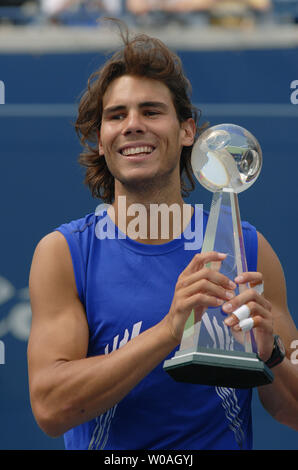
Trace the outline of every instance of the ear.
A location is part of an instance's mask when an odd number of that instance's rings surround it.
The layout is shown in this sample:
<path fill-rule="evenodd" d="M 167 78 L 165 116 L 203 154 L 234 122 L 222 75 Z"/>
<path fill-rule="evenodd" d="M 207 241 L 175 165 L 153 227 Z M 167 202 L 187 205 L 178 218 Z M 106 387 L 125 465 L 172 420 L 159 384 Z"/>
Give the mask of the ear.
<path fill-rule="evenodd" d="M 193 145 L 195 137 L 196 131 L 196 127 L 195 122 L 193 118 L 188 118 L 187 120 L 181 123 L 181 127 L 182 137 L 181 142 L 183 146 L 189 146 Z"/>
<path fill-rule="evenodd" d="M 101 131 L 97 130 L 98 141 L 99 155 L 101 156 L 105 155 L 104 154 L 103 148 L 101 140 L 100 132 Z"/>

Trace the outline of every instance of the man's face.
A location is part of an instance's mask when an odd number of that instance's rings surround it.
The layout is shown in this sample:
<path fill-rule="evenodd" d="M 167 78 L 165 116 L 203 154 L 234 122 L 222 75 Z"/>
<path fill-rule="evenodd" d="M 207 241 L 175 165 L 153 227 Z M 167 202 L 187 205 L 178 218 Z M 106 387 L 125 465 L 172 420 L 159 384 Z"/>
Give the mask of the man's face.
<path fill-rule="evenodd" d="M 102 122 L 99 137 L 99 149 L 100 155 L 105 156 L 106 162 L 111 173 L 115 178 L 115 189 L 121 186 L 143 187 L 147 184 L 169 184 L 174 182 L 180 186 L 179 165 L 182 147 L 192 145 L 194 136 L 194 124 L 192 119 L 180 124 L 178 120 L 170 91 L 162 82 L 148 78 L 125 75 L 114 80 L 108 88 L 103 98 L 103 109 Z"/>

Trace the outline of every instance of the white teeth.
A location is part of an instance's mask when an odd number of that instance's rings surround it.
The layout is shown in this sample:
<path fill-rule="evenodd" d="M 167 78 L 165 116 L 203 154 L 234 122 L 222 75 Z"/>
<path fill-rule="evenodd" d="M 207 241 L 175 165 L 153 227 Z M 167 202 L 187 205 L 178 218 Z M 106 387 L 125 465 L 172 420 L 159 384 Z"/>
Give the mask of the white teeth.
<path fill-rule="evenodd" d="M 149 146 L 143 146 L 141 147 L 136 147 L 126 148 L 122 150 L 122 154 L 125 156 L 133 155 L 138 154 L 147 153 L 151 153 L 154 149 L 153 147 Z"/>

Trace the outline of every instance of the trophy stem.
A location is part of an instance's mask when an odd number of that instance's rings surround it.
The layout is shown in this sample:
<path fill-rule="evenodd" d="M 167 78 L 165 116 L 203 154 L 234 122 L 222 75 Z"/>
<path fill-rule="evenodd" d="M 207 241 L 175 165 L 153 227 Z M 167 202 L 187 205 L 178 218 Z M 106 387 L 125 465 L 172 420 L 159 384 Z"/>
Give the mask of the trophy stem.
<path fill-rule="evenodd" d="M 242 273 L 247 271 L 247 265 L 245 253 L 245 249 L 243 236 L 241 222 L 239 205 L 238 201 L 238 197 L 236 193 L 227 189 L 223 191 L 229 192 L 230 198 L 230 204 L 231 208 L 233 225 L 234 231 L 233 230 L 234 235 L 235 255 L 236 262 L 237 266 L 237 274 L 239 275 Z M 243 291 L 246 287 L 241 285 L 239 289 L 241 290 L 242 287 Z"/>
<path fill-rule="evenodd" d="M 228 189 L 224 190 L 225 192 L 229 192 L 230 196 L 230 200 L 234 233 L 235 256 L 237 267 L 237 276 L 247 271 L 247 265 L 245 251 L 244 240 L 242 230 L 240 212 L 237 194 L 233 191 Z M 246 331 L 248 332 L 243 332 L 243 339 L 244 347 L 246 352 L 253 352 L 252 343 L 254 340 L 250 331 Z M 249 288 L 249 284 L 240 284 L 239 287 L 239 291 L 240 293 Z"/>
<path fill-rule="evenodd" d="M 215 239 L 216 235 L 219 216 L 221 207 L 222 197 L 222 192 L 217 192 L 213 194 L 210 212 L 206 229 L 206 231 L 201 251 L 202 253 L 214 250 Z M 180 350 L 184 350 L 193 347 L 195 347 L 198 342 L 200 332 L 201 324 L 201 320 L 197 320 L 196 316 L 194 311 L 192 311 L 185 325 L 184 331 L 180 346 Z"/>
<path fill-rule="evenodd" d="M 237 276 L 247 271 L 247 266 L 244 242 L 242 230 L 240 213 L 237 194 L 232 189 L 223 189 L 222 191 L 214 193 L 202 248 L 201 253 L 215 250 L 228 253 L 230 267 L 221 269 L 221 263 L 209 263 L 208 265 L 211 269 L 220 270 L 233 280 Z M 180 347 L 180 351 L 191 348 L 195 348 L 199 341 L 202 320 L 197 318 L 194 311 L 192 311 L 186 323 Z M 237 341 L 243 345 L 245 351 L 251 353 L 255 344 L 252 332 L 237 332 Z M 250 287 L 247 283 L 238 287 L 239 293 Z M 207 313 L 209 308 L 203 313 Z"/>

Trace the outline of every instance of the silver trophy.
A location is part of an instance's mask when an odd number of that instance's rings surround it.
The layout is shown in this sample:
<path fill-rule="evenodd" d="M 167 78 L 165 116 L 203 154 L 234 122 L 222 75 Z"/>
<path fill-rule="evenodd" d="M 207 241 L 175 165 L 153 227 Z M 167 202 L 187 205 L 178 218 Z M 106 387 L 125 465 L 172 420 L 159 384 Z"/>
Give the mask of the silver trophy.
<path fill-rule="evenodd" d="M 262 151 L 256 138 L 244 128 L 233 124 L 222 124 L 210 128 L 201 135 L 193 147 L 192 160 L 192 167 L 195 176 L 202 186 L 213 193 L 211 207 L 201 252 L 216 251 L 229 254 L 223 262 L 209 264 L 210 268 L 220 271 L 232 280 L 242 273 L 247 271 L 246 255 L 237 195 L 251 186 L 259 176 L 262 165 Z M 240 325 L 244 325 L 240 331 L 235 331 L 225 325 L 224 321 L 227 316 L 220 307 L 209 307 L 200 319 L 192 312 L 186 323 L 180 347 L 175 356 L 164 363 L 164 368 L 174 380 L 199 384 L 240 388 L 249 388 L 273 382 L 273 373 L 257 355 L 257 349 L 249 317 L 245 318 Z M 237 286 L 236 294 L 250 287 L 249 285 Z"/>

